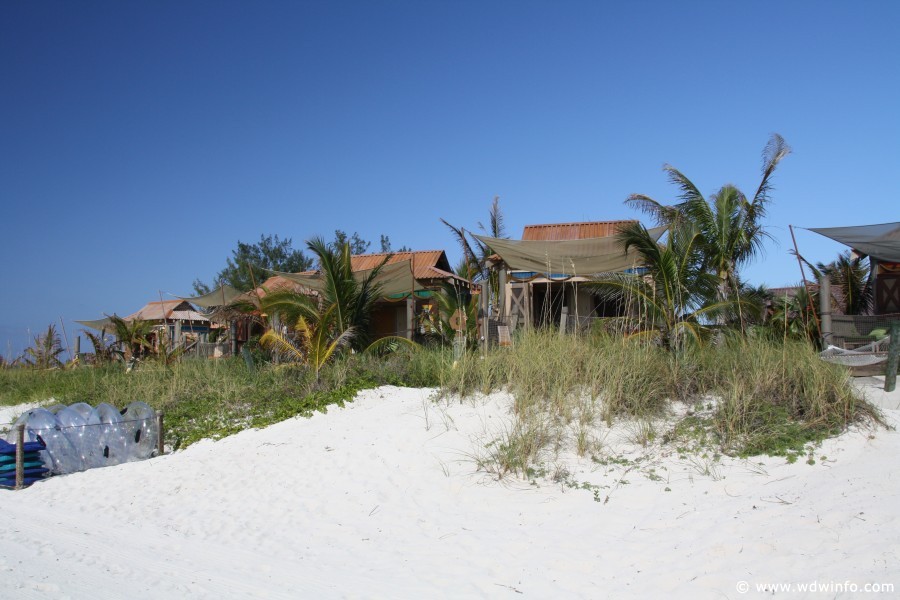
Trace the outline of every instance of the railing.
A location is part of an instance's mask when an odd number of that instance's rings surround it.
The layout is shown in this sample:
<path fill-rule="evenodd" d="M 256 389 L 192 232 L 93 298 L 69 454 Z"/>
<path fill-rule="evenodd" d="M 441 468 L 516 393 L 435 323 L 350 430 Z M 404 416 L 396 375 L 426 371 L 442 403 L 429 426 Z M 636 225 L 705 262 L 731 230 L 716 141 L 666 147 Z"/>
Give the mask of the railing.
<path fill-rule="evenodd" d="M 847 349 L 852 349 L 885 339 L 889 334 L 892 322 L 900 320 L 900 314 L 887 314 L 883 315 L 835 315 L 831 317 L 832 327 L 831 333 L 825 332 L 825 341 L 827 345 L 832 345 Z"/>

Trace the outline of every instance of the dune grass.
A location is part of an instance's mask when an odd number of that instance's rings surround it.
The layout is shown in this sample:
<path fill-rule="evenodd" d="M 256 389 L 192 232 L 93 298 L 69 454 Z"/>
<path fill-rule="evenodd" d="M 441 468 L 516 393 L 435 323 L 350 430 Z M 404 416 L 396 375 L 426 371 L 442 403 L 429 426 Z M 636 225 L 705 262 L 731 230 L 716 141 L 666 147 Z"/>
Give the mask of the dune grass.
<path fill-rule="evenodd" d="M 840 432 L 852 423 L 881 423 L 878 410 L 854 395 L 846 369 L 819 360 L 814 349 L 804 342 L 727 336 L 719 342 L 677 353 L 646 343 L 612 335 L 564 336 L 545 331 L 519 331 L 513 348 L 495 348 L 485 356 L 471 351 L 454 366 L 449 348 L 434 348 L 402 352 L 384 357 L 359 354 L 344 356 L 324 366 L 318 378 L 308 369 L 294 365 L 263 364 L 252 373 L 241 360 L 185 360 L 168 367 L 148 362 L 129 374 L 119 365 L 56 370 L 0 369 L 0 406 L 28 402 L 106 402 L 119 407 L 139 399 L 166 413 L 166 443 L 176 450 L 205 437 L 219 438 L 249 427 L 259 427 L 351 400 L 359 390 L 384 385 L 438 387 L 446 394 L 464 396 L 506 389 L 513 397 L 511 425 L 496 439 L 488 440 L 479 466 L 500 476 L 511 473 L 523 476 L 546 455 L 567 446 L 582 456 L 593 456 L 597 426 L 630 421 L 636 442 L 645 445 L 659 438 L 682 445 L 686 436 L 731 455 L 796 454 L 807 444 Z M 679 402 L 689 415 L 663 433 L 653 424 L 669 417 Z"/>
<path fill-rule="evenodd" d="M 142 400 L 165 413 L 166 443 L 173 449 L 181 448 L 206 437 L 219 438 L 249 427 L 261 427 L 298 415 L 310 415 L 314 411 L 324 411 L 328 405 L 339 404 L 352 399 L 359 390 L 385 385 L 436 386 L 435 367 L 441 359 L 440 353 L 419 353 L 413 356 L 397 356 L 384 359 L 359 355 L 350 355 L 328 364 L 320 373 L 319 380 L 307 369 L 298 366 L 263 364 L 251 373 L 241 359 L 205 360 L 185 360 L 168 367 L 150 361 L 128 374 L 120 364 L 57 370 L 0 369 L 0 405 L 17 405 L 24 402 L 69 404 L 83 401 L 95 406 L 103 401 L 120 408 L 135 400 Z"/>
<path fill-rule="evenodd" d="M 634 423 L 636 441 L 645 444 L 657 437 L 651 422 L 667 416 L 675 403 L 686 404 L 690 421 L 675 425 L 669 439 L 690 434 L 718 452 L 743 456 L 760 454 L 789 455 L 802 451 L 804 445 L 838 433 L 853 423 L 882 423 L 877 409 L 855 396 L 846 369 L 820 361 L 813 347 L 803 342 L 774 340 L 763 337 L 726 337 L 719 342 L 674 353 L 654 345 L 616 336 L 561 336 L 547 331 L 522 331 L 517 336 L 514 348 L 493 351 L 483 358 L 471 354 L 445 376 L 444 390 L 461 396 L 506 388 L 514 397 L 514 424 L 499 439 L 491 442 L 482 466 L 499 475 L 513 473 L 524 476 L 530 466 L 541 461 L 541 454 L 569 443 L 581 456 L 591 452 L 590 433 L 595 424 L 623 418 Z M 694 408 L 707 405 L 711 408 L 698 417 Z"/>

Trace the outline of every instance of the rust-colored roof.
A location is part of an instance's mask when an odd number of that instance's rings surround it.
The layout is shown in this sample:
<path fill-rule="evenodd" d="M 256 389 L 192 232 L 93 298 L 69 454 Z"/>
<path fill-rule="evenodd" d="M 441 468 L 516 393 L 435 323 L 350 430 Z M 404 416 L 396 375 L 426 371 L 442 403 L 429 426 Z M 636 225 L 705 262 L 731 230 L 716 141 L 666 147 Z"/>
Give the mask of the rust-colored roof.
<path fill-rule="evenodd" d="M 614 221 L 582 222 L 570 223 L 526 225 L 523 231 L 522 240 L 545 241 L 576 240 L 580 239 L 604 237 L 615 235 L 623 225 L 637 222 L 634 220 L 618 220 Z"/>
<path fill-rule="evenodd" d="M 251 291 L 244 294 L 244 299 L 250 299 L 254 296 L 258 298 L 263 298 L 269 293 L 285 290 L 290 290 L 300 293 L 308 292 L 308 290 L 299 284 L 284 277 L 279 275 L 275 275 L 266 280 L 256 289 L 255 293 Z M 316 273 L 313 271 L 308 271 L 303 274 L 311 274 Z"/>
<path fill-rule="evenodd" d="M 188 302 L 180 299 L 175 300 L 157 301 L 148 303 L 138 311 L 124 318 L 125 321 L 139 320 L 158 321 L 169 319 L 185 320 L 206 321 L 206 317 L 196 312 Z"/>
<path fill-rule="evenodd" d="M 445 278 L 452 275 L 449 263 L 444 250 L 428 250 L 422 251 L 368 254 L 351 256 L 351 266 L 354 271 L 374 269 L 390 254 L 387 264 L 393 264 L 404 261 L 412 260 L 413 275 L 414 279 L 426 279 Z"/>

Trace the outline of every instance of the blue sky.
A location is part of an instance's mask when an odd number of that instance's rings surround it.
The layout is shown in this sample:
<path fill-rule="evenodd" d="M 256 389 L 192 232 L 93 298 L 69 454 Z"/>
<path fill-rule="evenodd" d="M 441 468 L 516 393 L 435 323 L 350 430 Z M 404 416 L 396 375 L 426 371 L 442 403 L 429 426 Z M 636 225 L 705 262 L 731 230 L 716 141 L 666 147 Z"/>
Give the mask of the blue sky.
<path fill-rule="evenodd" d="M 0 354 L 17 353 L 35 331 L 64 318 L 70 338 L 77 330 L 71 320 L 129 313 L 167 293 L 190 294 L 193 278 L 212 279 L 238 241 L 256 241 L 262 233 L 291 237 L 296 248 L 313 235 L 331 236 L 337 227 L 377 242 L 380 233 L 415 249 L 445 248 L 454 265 L 460 253 L 439 218 L 470 229 L 485 219 L 493 196 L 500 196 L 509 235 L 518 237 L 524 224 L 641 217 L 622 202 L 635 191 L 666 201 L 675 199 L 660 166 L 672 163 L 709 194 L 732 182 L 751 195 L 759 181 L 760 154 L 771 132 L 781 133 L 795 152 L 780 164 L 768 224 L 775 240 L 745 274 L 752 282 L 780 286 L 800 280 L 787 226 L 831 226 L 899 221 L 900 168 L 900 2 L 436 2 L 228 2 L 9 2 L 0 3 L 0 242 L 4 259 L 0 268 Z M 797 233 L 801 251 L 813 260 L 829 260 L 843 247 L 802 229 Z"/>

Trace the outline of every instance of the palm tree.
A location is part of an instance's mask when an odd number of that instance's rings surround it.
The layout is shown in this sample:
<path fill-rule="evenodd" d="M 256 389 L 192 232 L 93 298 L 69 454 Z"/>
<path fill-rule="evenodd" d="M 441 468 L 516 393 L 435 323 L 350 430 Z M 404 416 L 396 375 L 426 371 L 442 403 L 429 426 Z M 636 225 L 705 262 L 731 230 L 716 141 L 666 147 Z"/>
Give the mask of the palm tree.
<path fill-rule="evenodd" d="M 696 186 L 682 173 L 670 165 L 663 166 L 670 181 L 679 188 L 679 203 L 672 206 L 666 206 L 644 195 L 633 194 L 625 202 L 651 215 L 661 224 L 669 224 L 681 221 L 689 221 L 699 232 L 698 244 L 702 257 L 702 266 L 717 276 L 716 298 L 720 301 L 738 295 L 741 285 L 738 276 L 739 269 L 758 255 L 764 241 L 770 237 L 761 225 L 771 199 L 773 173 L 781 160 L 791 152 L 781 135 L 773 134 L 763 152 L 762 179 L 752 199 L 748 199 L 738 188 L 729 184 L 722 187 L 706 201 Z"/>
<path fill-rule="evenodd" d="M 296 333 L 292 337 L 283 332 L 270 329 L 259 342 L 280 352 L 288 358 L 311 365 L 317 373 L 322 366 L 343 347 L 349 346 L 358 351 L 364 350 L 368 345 L 372 309 L 381 294 L 381 285 L 377 283 L 377 277 L 389 257 L 385 258 L 376 268 L 359 278 L 352 270 L 350 245 L 346 243 L 338 247 L 327 244 L 320 237 L 307 242 L 307 247 L 318 257 L 320 277 L 322 284 L 316 297 L 291 290 L 281 290 L 266 295 L 261 301 L 262 311 L 277 315 Z"/>
<path fill-rule="evenodd" d="M 833 287 L 832 298 L 841 308 L 845 315 L 860 315 L 869 313 L 874 303 L 874 294 L 871 278 L 871 267 L 868 257 L 854 257 L 850 250 L 839 253 L 837 258 L 829 263 L 818 262 L 814 265 L 801 256 L 801 260 L 809 267 L 817 281 L 824 276 L 828 277 Z M 839 289 L 840 294 L 835 293 Z"/>
<path fill-rule="evenodd" d="M 330 305 L 322 311 L 307 315 L 302 314 L 291 324 L 298 335 L 296 342 L 275 329 L 269 329 L 260 340 L 261 345 L 276 350 L 288 359 L 308 365 L 314 370 L 317 382 L 321 369 L 338 350 L 348 344 L 356 332 L 352 327 L 342 330 L 336 326 L 337 305 Z"/>
<path fill-rule="evenodd" d="M 110 322 L 114 329 L 115 334 L 119 342 L 124 343 L 124 352 L 126 360 L 143 357 L 153 347 L 150 338 L 153 331 L 153 324 L 149 321 L 137 319 L 129 321 L 115 315 L 110 318 Z"/>
<path fill-rule="evenodd" d="M 592 285 L 600 298 L 627 306 L 631 314 L 624 318 L 637 321 L 637 335 L 659 337 L 663 346 L 670 349 L 681 350 L 688 341 L 701 342 L 707 334 L 706 324 L 712 319 L 733 314 L 742 302 L 736 299 L 716 300 L 716 277 L 704 268 L 701 233 L 687 221 L 681 221 L 670 224 L 667 243 L 658 243 L 640 223 L 632 223 L 622 228 L 618 236 L 625 250 L 635 249 L 646 269 L 645 273 L 613 273 L 599 276 Z"/>
<path fill-rule="evenodd" d="M 466 230 L 452 225 L 442 218 L 441 222 L 449 228 L 462 249 L 463 255 L 461 263 L 457 268 L 457 274 L 471 281 L 478 279 L 482 281 L 488 281 L 494 295 L 498 295 L 499 279 L 496 273 L 488 267 L 488 258 L 494 254 L 493 250 L 479 240 L 467 234 Z M 495 238 L 506 238 L 504 222 L 504 217 L 499 205 L 499 197 L 495 197 L 490 208 L 488 225 L 486 228 L 480 221 L 477 226 L 486 234 Z"/>
<path fill-rule="evenodd" d="M 51 323 L 45 333 L 34 337 L 34 344 L 30 347 L 26 349 L 23 356 L 25 364 L 38 369 L 45 369 L 61 367 L 62 363 L 59 357 L 63 352 L 59 335 L 55 330 L 55 326 Z"/>

